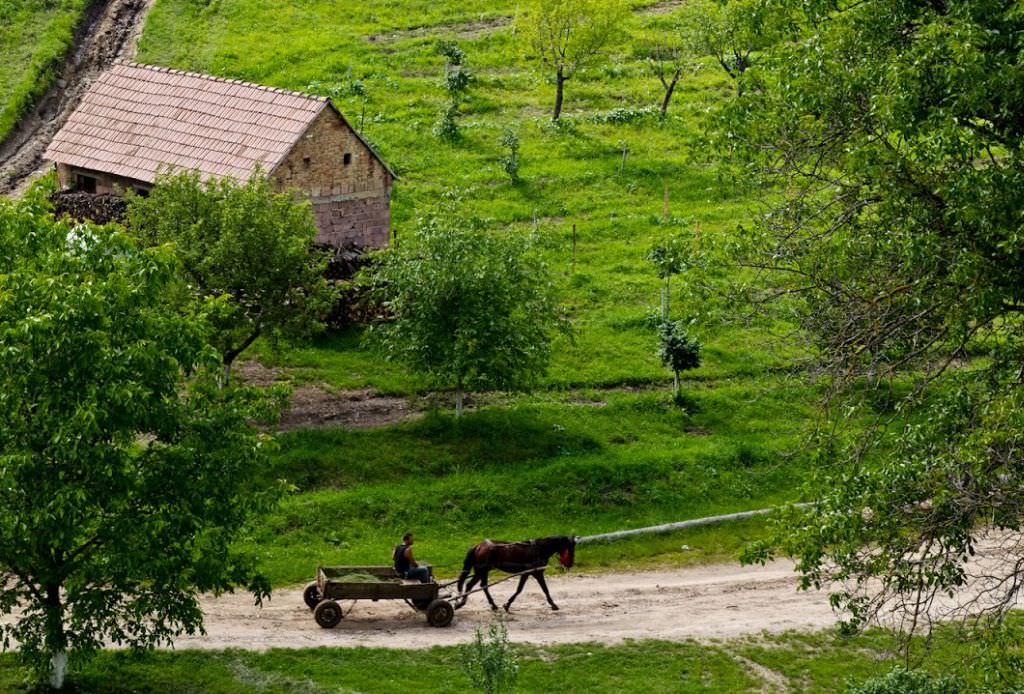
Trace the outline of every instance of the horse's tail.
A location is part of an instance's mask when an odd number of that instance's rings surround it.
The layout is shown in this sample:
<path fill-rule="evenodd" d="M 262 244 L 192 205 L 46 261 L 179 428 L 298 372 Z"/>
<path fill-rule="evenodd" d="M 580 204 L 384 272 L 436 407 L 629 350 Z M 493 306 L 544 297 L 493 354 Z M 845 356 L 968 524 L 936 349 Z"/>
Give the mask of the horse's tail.
<path fill-rule="evenodd" d="M 468 577 L 473 566 L 475 557 L 476 546 L 472 546 L 468 551 L 463 564 L 463 568 L 458 578 L 457 588 L 460 593 L 462 592 L 464 583 Z"/>

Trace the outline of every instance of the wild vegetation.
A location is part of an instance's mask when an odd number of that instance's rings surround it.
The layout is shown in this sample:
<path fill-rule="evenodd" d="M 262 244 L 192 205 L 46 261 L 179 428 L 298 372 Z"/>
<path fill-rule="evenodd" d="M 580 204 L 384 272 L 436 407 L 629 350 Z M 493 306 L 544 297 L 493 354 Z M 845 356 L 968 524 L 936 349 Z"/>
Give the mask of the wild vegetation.
<path fill-rule="evenodd" d="M 119 229 L 55 221 L 34 196 L 16 204 L 0 203 L 0 322 L 4 356 L 0 371 L 0 489 L 0 538 L 4 579 L 0 587 L 0 605 L 5 617 L 18 608 L 0 627 L 2 641 L 18 640 L 20 656 L 56 689 L 63 685 L 69 653 L 81 661 L 106 644 L 143 648 L 167 642 L 178 633 L 195 631 L 203 622 L 196 594 L 246 585 L 261 599 L 269 593 L 269 584 L 256 570 L 254 557 L 237 551 L 237 537 L 251 519 L 273 506 L 276 486 L 262 477 L 267 441 L 247 423 L 267 410 L 250 390 L 219 389 L 210 373 L 218 367 L 201 309 L 181 311 L 163 300 L 179 283 L 177 260 L 168 246 L 142 251 Z"/>
<path fill-rule="evenodd" d="M 653 692 L 668 694 L 699 692 L 727 694 L 763 692 L 767 686 L 795 692 L 868 694 L 965 694 L 999 688 L 986 660 L 972 660 L 980 651 L 964 648 L 964 642 L 938 631 L 928 664 L 911 663 L 912 676 L 889 675 L 891 671 L 908 666 L 891 648 L 891 636 L 876 629 L 855 637 L 837 637 L 834 633 L 790 634 L 703 644 L 691 642 L 636 642 L 613 646 L 589 643 L 542 647 L 511 645 L 517 668 L 514 692 L 542 694 L 554 688 L 608 694 Z M 281 694 L 349 691 L 400 694 L 414 688 L 427 693 L 447 694 L 454 691 L 473 691 L 473 682 L 464 671 L 465 647 L 439 647 L 426 650 L 401 650 L 364 648 L 210 652 L 186 650 L 151 654 L 141 658 L 123 652 L 107 651 L 85 668 L 77 679 L 80 694 L 155 694 L 175 690 L 213 694 Z M 14 694 L 28 692 L 11 655 L 0 656 L 0 690 Z M 947 683 L 946 688 L 881 687 L 886 682 Z M 943 677 L 943 673 L 956 669 L 963 677 Z M 856 682 L 875 682 L 855 690 Z M 773 678 L 770 683 L 763 679 L 765 671 Z"/>
<path fill-rule="evenodd" d="M 676 8 L 634 6 L 608 38 L 607 59 L 576 75 L 558 126 L 550 124 L 554 86 L 541 78 L 516 3 L 471 3 L 441 8 L 417 2 L 356 8 L 340 17 L 326 2 L 270 9 L 256 2 L 227 6 L 160 0 L 151 14 L 140 47 L 142 60 L 332 95 L 344 112 L 366 112 L 363 131 L 400 175 L 392 205 L 398 248 L 440 196 L 453 192 L 462 214 L 498 236 L 539 232 L 551 242 L 539 249 L 574 327 L 573 335 L 554 339 L 549 370 L 535 381 L 533 395 L 471 394 L 462 427 L 440 413 L 394 429 L 354 432 L 325 430 L 288 433 L 282 442 L 278 473 L 300 488 L 265 525 L 260 552 L 274 580 L 301 581 L 304 563 L 379 560 L 404 525 L 414 525 L 429 560 L 454 568 L 459 553 L 486 534 L 511 538 L 570 532 L 584 534 L 757 507 L 793 499 L 792 479 L 804 473 L 799 436 L 817 395 L 803 384 L 787 382 L 772 372 L 790 367 L 798 350 L 772 336 L 781 323 L 736 321 L 712 330 L 728 313 L 683 271 L 673 279 L 672 320 L 700 318 L 689 328 L 702 345 L 702 367 L 687 372 L 686 392 L 696 406 L 683 412 L 671 404 L 668 372 L 658 359 L 661 279 L 645 256 L 654 243 L 678 236 L 693 265 L 706 256 L 726 257 L 734 226 L 757 208 L 748 191 L 721 183 L 691 144 L 703 129 L 704 112 L 735 91 L 721 69 L 700 70 L 679 83 L 667 118 L 657 116 L 663 89 L 631 44 L 676 29 Z M 283 368 L 295 382 L 423 396 L 436 384 L 374 354 L 357 330 L 275 350 L 256 342 L 262 361 Z M 581 554 L 580 562 L 645 564 L 653 556 L 680 563 L 733 552 L 751 532 L 746 525 L 727 542 L 719 529 L 714 549 L 695 544 L 695 554 L 663 553 L 669 543 L 653 540 Z M 451 103 L 438 81 L 452 70 L 451 48 L 438 41 L 454 42 L 474 74 L 473 87 L 460 96 L 458 141 L 438 141 L 433 131 L 438 111 Z M 510 129 L 517 135 L 516 182 L 510 180 L 503 137 Z M 241 27 L 279 27 L 271 39 Z M 450 396 L 442 391 L 435 402 L 447 410 Z"/>
<path fill-rule="evenodd" d="M 15 125 L 25 109 L 49 87 L 55 73 L 69 50 L 78 23 L 89 0 L 0 0 L 0 98 L 0 142 L 4 139 Z"/>
<path fill-rule="evenodd" d="M 452 572 L 466 546 L 486 535 L 520 539 L 558 532 L 585 534 L 792 502 L 823 461 L 830 465 L 807 494 L 826 499 L 795 534 L 769 544 L 800 554 L 811 585 L 837 560 L 845 575 L 867 579 L 879 572 L 871 554 L 860 554 L 865 538 L 884 543 L 884 573 L 899 587 L 955 588 L 977 519 L 990 515 L 1011 529 L 1019 526 L 1015 448 L 1020 406 L 1014 383 L 1019 305 L 1016 227 L 1019 136 L 1005 70 L 992 70 L 991 54 L 1013 55 L 1016 16 L 992 2 L 945 16 L 938 4 L 860 3 L 818 32 L 813 13 L 801 23 L 791 2 L 704 4 L 634 1 L 593 28 L 590 57 L 559 68 L 569 49 L 538 43 L 539 18 L 515 2 L 399 0 L 354 6 L 341 15 L 329 0 L 288 3 L 157 0 L 141 44 L 140 60 L 329 95 L 400 175 L 393 201 L 395 243 L 401 253 L 416 221 L 443 196 L 459 199 L 459 213 L 496 238 L 541 234 L 552 242 L 540 251 L 575 330 L 552 341 L 549 368 L 525 395 L 476 391 L 461 422 L 444 413 L 450 398 L 429 376 L 379 358 L 356 329 L 274 347 L 257 340 L 255 353 L 295 382 L 434 398 L 423 419 L 383 429 L 297 431 L 284 435 L 267 472 L 294 485 L 295 493 L 266 515 L 242 549 L 259 551 L 262 571 L 277 585 L 307 580 L 317 563 L 379 563 L 401 530 L 416 529 L 423 558 Z M 710 646 L 653 643 L 524 650 L 517 683 L 525 691 L 545 691 L 555 661 L 592 691 L 711 689 L 733 691 L 760 686 L 746 660 L 782 674 L 794 688 L 833 692 L 893 661 L 886 635 L 873 633 L 851 639 L 806 635 Z M 154 691 L 177 677 L 150 670 L 209 664 L 207 691 L 284 691 L 296 685 L 366 687 L 363 671 L 397 661 L 393 681 L 446 691 L 460 675 L 455 651 L 439 649 L 413 655 L 345 650 L 342 667 L 321 653 L 160 657 L 137 664 L 109 654 L 98 664 L 114 676 L 151 678 Z M 765 536 L 764 524 L 753 522 L 581 549 L 579 567 L 677 564 L 735 555 L 744 542 Z M 801 444 L 827 386 L 850 386 L 860 396 L 844 412 L 852 439 L 876 421 L 881 450 L 896 453 L 900 465 L 841 467 L 832 455 L 844 448 L 826 440 L 814 457 Z M 925 667 L 960 669 L 973 685 L 1011 681 L 1020 661 L 1012 639 L 997 629 L 996 667 L 954 661 L 940 645 Z M 916 81 L 921 62 L 964 65 L 954 110 L 932 113 L 926 106 L 950 84 L 936 75 Z M 812 381 L 801 368 L 824 351 L 849 380 Z M 551 2 L 578 22 L 610 2 Z M 906 401 L 902 393 L 950 372 L 949 387 Z M 924 25 L 931 30 L 904 61 L 902 30 Z M 944 551 L 919 565 L 903 561 L 935 539 Z M 810 278 L 809 286 L 763 280 L 771 269 Z M 672 402 L 665 360 L 686 394 Z M 447 114 L 452 136 L 437 138 L 437 113 Z M 995 212 L 979 202 L 982 189 L 998 195 Z M 871 606 L 849 594 L 839 598 L 850 608 Z M 877 93 L 866 89 L 880 73 L 889 79 Z M 737 167 L 710 166 L 724 151 Z M 780 38 L 812 39 L 768 50 Z M 876 6 L 886 6 L 902 20 L 889 22 Z M 993 21 L 1007 30 L 986 33 L 978 29 Z M 811 139 L 791 139 L 809 123 Z M 461 70 L 472 65 L 472 89 Z"/>

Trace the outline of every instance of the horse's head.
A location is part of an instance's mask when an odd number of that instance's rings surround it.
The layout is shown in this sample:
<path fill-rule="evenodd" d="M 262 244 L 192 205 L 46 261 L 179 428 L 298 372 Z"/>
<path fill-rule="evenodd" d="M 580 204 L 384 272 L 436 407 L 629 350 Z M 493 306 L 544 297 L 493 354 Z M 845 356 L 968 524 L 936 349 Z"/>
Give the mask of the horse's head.
<path fill-rule="evenodd" d="M 574 562 L 574 552 L 577 539 L 574 535 L 560 538 L 559 555 L 559 563 L 567 569 L 572 567 Z"/>

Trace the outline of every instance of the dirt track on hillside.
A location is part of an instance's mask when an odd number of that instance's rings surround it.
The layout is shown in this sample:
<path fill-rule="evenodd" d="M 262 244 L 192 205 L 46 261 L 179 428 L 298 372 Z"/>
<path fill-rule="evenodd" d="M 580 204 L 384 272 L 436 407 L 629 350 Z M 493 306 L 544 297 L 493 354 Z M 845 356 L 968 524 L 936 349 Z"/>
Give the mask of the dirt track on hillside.
<path fill-rule="evenodd" d="M 792 564 L 778 561 L 765 567 L 742 567 L 732 564 L 673 570 L 611 574 L 563 573 L 549 568 L 548 584 L 561 611 L 552 612 L 532 579 L 513 607 L 508 623 L 511 638 L 517 642 L 539 644 L 583 642 L 618 643 L 628 639 L 682 640 L 733 637 L 794 629 L 821 629 L 836 623 L 825 593 L 797 591 Z M 446 628 L 431 628 L 423 616 L 399 601 L 360 602 L 342 607 L 352 610 L 337 628 L 328 631 L 317 626 L 301 598 L 301 588 L 279 590 L 263 609 L 253 607 L 251 596 L 239 594 L 204 600 L 208 636 L 178 639 L 175 647 L 211 649 L 234 648 L 249 649 L 365 646 L 414 649 L 462 643 L 471 638 L 476 627 L 486 625 L 491 613 L 482 594 L 472 595 L 469 604 L 457 612 L 453 624 Z M 515 579 L 493 587 L 494 600 L 502 602 L 513 592 Z"/>
<path fill-rule="evenodd" d="M 131 57 L 146 13 L 154 0 L 95 0 L 85 16 L 69 57 L 53 85 L 22 118 L 18 125 L 0 145 L 0 194 L 16 193 L 43 165 L 43 154 L 53 137 L 71 114 L 94 79 L 118 56 Z"/>

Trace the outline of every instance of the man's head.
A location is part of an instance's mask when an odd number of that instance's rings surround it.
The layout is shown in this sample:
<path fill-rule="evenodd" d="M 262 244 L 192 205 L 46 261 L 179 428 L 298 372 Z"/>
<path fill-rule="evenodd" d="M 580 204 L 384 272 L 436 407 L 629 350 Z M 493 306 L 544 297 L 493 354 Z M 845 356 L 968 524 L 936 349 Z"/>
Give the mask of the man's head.
<path fill-rule="evenodd" d="M 402 538 L 404 544 L 409 545 L 413 544 L 414 538 L 412 532 L 406 532 Z"/>

